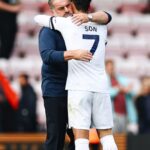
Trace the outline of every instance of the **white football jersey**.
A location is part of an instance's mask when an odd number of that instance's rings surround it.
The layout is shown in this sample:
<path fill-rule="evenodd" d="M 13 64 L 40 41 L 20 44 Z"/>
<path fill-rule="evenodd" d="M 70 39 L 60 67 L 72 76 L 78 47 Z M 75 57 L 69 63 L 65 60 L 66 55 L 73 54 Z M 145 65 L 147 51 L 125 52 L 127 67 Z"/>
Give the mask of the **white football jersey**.
<path fill-rule="evenodd" d="M 62 34 L 66 44 L 67 50 L 75 50 L 79 49 L 88 50 L 93 54 L 93 59 L 89 62 L 80 61 L 76 60 L 71 60 L 69 61 L 68 76 L 66 85 L 66 89 L 69 90 L 78 90 L 89 91 L 94 92 L 109 93 L 108 83 L 106 74 L 105 69 L 105 46 L 107 35 L 107 26 L 105 25 L 100 25 L 91 22 L 83 24 L 80 26 L 78 26 L 73 23 L 72 22 L 71 17 L 66 18 L 60 17 L 52 17 L 44 15 L 39 15 L 35 17 L 35 21 L 42 26 L 50 27 L 52 29 L 59 30 Z"/>

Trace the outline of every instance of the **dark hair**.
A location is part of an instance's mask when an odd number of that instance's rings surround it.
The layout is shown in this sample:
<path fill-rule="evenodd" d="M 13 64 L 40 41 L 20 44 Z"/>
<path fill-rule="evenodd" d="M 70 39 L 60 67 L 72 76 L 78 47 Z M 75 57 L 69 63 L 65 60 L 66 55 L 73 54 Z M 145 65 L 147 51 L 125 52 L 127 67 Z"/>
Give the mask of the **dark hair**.
<path fill-rule="evenodd" d="M 111 59 L 109 59 L 105 61 L 105 65 L 110 64 L 114 65 L 114 61 Z"/>
<path fill-rule="evenodd" d="M 77 9 L 77 10 L 85 12 L 88 12 L 90 6 L 91 0 L 72 0 L 72 1 L 76 7 Z"/>
<path fill-rule="evenodd" d="M 22 78 L 24 78 L 27 82 L 29 78 L 29 77 L 26 73 L 22 73 L 18 76 Z"/>
<path fill-rule="evenodd" d="M 48 4 L 52 3 L 51 2 L 51 0 L 48 0 Z"/>
<path fill-rule="evenodd" d="M 48 0 L 48 4 L 51 10 L 52 8 L 53 10 L 53 4 L 52 6 L 53 0 Z"/>

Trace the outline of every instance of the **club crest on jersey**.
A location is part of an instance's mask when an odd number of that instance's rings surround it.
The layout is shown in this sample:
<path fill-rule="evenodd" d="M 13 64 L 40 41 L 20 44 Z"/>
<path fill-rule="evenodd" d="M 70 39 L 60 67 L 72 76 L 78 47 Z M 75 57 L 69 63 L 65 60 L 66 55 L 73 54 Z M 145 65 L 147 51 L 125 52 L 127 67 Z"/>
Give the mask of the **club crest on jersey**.
<path fill-rule="evenodd" d="M 97 32 L 97 27 L 91 26 L 85 26 L 85 31 L 86 31 L 89 32 L 87 31 Z"/>

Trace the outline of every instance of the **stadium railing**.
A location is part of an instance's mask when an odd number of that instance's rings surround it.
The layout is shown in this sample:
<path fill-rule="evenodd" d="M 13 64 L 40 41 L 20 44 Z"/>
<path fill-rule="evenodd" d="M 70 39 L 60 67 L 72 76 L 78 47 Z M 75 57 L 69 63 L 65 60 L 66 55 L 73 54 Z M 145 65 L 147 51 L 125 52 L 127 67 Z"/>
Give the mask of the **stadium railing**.
<path fill-rule="evenodd" d="M 0 150 L 43 150 L 43 143 L 46 137 L 47 136 L 43 133 L 33 133 L 35 134 L 27 133 L 12 133 L 10 134 L 0 134 Z M 126 150 L 126 135 L 124 134 L 115 134 L 115 139 L 119 150 Z M 66 146 L 69 142 L 69 139 L 67 135 L 66 137 L 65 141 L 66 145 L 65 143 Z M 63 149 L 65 150 L 65 148 Z M 101 148 L 99 149 L 101 150 Z"/>

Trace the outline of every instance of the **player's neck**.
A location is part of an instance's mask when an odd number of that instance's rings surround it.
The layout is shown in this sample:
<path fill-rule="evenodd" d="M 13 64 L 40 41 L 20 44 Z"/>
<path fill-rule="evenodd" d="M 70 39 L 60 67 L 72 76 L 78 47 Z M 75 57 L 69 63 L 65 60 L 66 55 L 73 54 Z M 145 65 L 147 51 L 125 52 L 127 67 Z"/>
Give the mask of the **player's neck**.
<path fill-rule="evenodd" d="M 89 12 L 85 12 L 81 10 L 77 10 L 76 13 L 87 13 Z"/>

